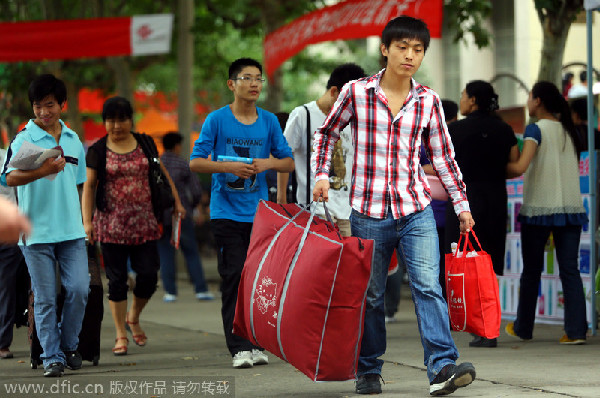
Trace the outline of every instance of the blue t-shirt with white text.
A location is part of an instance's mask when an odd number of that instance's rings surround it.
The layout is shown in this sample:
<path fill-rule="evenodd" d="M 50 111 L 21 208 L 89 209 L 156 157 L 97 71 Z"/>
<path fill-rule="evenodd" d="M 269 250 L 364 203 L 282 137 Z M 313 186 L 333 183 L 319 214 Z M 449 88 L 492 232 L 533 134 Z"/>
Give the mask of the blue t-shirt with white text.
<path fill-rule="evenodd" d="M 219 157 L 226 156 L 241 158 L 268 158 L 271 154 L 276 158 L 280 159 L 292 157 L 292 152 L 281 131 L 280 125 L 275 115 L 269 112 L 257 107 L 258 118 L 253 124 L 247 125 L 238 121 L 233 114 L 229 104 L 209 114 L 203 125 L 200 137 L 196 140 L 190 159 L 201 158 L 207 158 L 210 154 L 213 161 L 219 161 Z M 211 219 L 227 219 L 240 222 L 252 222 L 254 217 L 259 200 L 268 198 L 268 188 L 264 171 L 247 179 L 240 178 L 230 173 L 213 173 L 212 178 L 210 210 Z"/>

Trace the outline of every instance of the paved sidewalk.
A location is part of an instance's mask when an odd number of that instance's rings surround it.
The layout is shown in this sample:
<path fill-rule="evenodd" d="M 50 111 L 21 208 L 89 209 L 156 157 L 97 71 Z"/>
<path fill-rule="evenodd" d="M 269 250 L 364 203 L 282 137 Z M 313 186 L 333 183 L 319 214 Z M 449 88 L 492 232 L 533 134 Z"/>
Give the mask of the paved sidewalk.
<path fill-rule="evenodd" d="M 201 302 L 194 299 L 191 285 L 179 281 L 180 296 L 176 303 L 163 303 L 160 287 L 142 316 L 141 323 L 149 339 L 146 347 L 136 347 L 130 337 L 129 354 L 122 357 L 113 357 L 114 331 L 107 300 L 102 330 L 101 353 L 99 367 L 85 361 L 82 370 L 74 371 L 66 370 L 65 377 L 58 379 L 43 379 L 41 367 L 35 370 L 30 369 L 25 327 L 15 330 L 15 340 L 11 348 L 15 355 L 14 359 L 0 360 L 0 397 L 200 397 L 217 396 L 256 397 L 315 397 L 326 398 L 354 396 L 354 381 L 315 383 L 286 363 L 270 354 L 270 365 L 238 370 L 231 368 L 231 359 L 225 345 L 220 314 L 220 300 Z M 477 370 L 477 379 L 471 386 L 457 391 L 451 396 L 462 397 L 600 397 L 600 338 L 591 336 L 585 346 L 559 346 L 558 339 L 564 334 L 560 326 L 536 325 L 533 341 L 521 342 L 501 334 L 498 348 L 468 348 L 469 334 L 453 333 L 463 361 L 473 362 Z M 400 304 L 399 323 L 388 324 L 388 346 L 382 375 L 385 382 L 382 397 L 429 397 L 422 349 L 417 328 L 412 302 L 405 296 Z M 121 387 L 130 380 L 145 381 L 150 390 L 139 389 L 121 394 L 111 394 L 110 387 Z M 12 394 L 5 389 L 11 382 L 13 387 L 37 384 L 46 389 L 44 393 Z M 82 393 L 81 389 L 89 383 L 102 385 L 104 392 Z M 204 261 L 209 280 L 215 280 L 214 263 Z M 191 380 L 199 390 L 186 392 L 181 385 Z M 166 382 L 164 390 L 154 390 L 161 381 Z M 214 281 L 210 287 L 216 294 L 218 287 Z M 223 380 L 231 381 L 226 391 Z"/>

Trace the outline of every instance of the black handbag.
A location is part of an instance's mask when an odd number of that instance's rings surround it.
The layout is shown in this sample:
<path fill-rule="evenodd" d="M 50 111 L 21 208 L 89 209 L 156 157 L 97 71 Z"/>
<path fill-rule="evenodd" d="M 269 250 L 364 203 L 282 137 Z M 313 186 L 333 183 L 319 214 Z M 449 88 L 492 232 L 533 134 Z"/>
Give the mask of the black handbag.
<path fill-rule="evenodd" d="M 149 162 L 149 178 L 152 201 L 154 213 L 160 222 L 162 220 L 164 212 L 174 207 L 175 202 L 170 185 L 160 166 L 160 159 L 154 142 L 150 143 L 149 140 L 153 140 L 150 136 L 142 134 L 140 142 L 142 146 L 143 151 L 147 154 Z"/>

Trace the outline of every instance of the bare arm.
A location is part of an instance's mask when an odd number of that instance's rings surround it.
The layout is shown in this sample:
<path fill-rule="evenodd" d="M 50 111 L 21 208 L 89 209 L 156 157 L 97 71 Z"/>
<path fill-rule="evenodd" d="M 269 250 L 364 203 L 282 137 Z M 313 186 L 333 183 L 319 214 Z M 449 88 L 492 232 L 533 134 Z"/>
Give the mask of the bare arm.
<path fill-rule="evenodd" d="M 84 229 L 89 242 L 94 244 L 96 237 L 92 222 L 93 212 L 93 203 L 94 203 L 97 186 L 97 174 L 96 170 L 88 167 L 86 171 L 87 178 L 83 185 L 82 204 L 82 216 Z"/>
<path fill-rule="evenodd" d="M 8 186 L 18 186 L 25 185 L 36 180 L 61 171 L 64 169 L 66 163 L 64 157 L 58 158 L 48 158 L 39 168 L 32 170 L 14 170 L 6 175 L 6 182 Z"/>
<path fill-rule="evenodd" d="M 520 154 L 518 147 L 518 145 L 514 145 L 511 149 L 509 155 L 509 161 L 508 163 L 517 162 L 519 158 Z M 515 175 L 511 175 L 508 170 L 508 165 L 507 163 L 507 168 L 506 177 L 508 179 L 513 178 L 518 176 Z"/>
<path fill-rule="evenodd" d="M 211 159 L 199 158 L 195 158 L 190 161 L 190 169 L 195 172 L 202 173 L 230 173 L 245 179 L 250 177 L 255 174 L 255 165 L 238 162 L 222 162 L 212 161 Z"/>
<path fill-rule="evenodd" d="M 253 164 L 255 167 L 255 173 L 260 173 L 271 169 L 281 173 L 294 171 L 294 163 L 293 159 L 289 157 L 281 159 L 271 157 L 266 159 L 260 158 L 256 158 L 253 160 Z"/>
<path fill-rule="evenodd" d="M 429 175 L 433 175 L 435 176 L 436 174 L 434 170 L 432 165 L 430 164 L 425 164 L 427 165 L 422 165 L 423 171 L 424 169 L 425 174 Z"/>
<path fill-rule="evenodd" d="M 288 203 L 287 202 L 287 190 L 289 179 L 289 173 L 277 173 L 277 203 L 284 204 Z"/>
<path fill-rule="evenodd" d="M 19 212 L 17 206 L 0 196 L 0 220 L 3 220 L 0 224 L 0 242 L 5 243 L 14 243 L 18 242 L 21 233 L 28 234 L 31 230 L 31 226 L 27 218 Z"/>
<path fill-rule="evenodd" d="M 521 175 L 526 171 L 534 156 L 538 146 L 536 142 L 532 140 L 525 140 L 521 154 L 517 161 L 511 161 L 511 162 L 507 164 L 507 177 L 512 178 L 517 177 Z M 511 160 L 512 160 L 514 147 L 511 150 Z"/>

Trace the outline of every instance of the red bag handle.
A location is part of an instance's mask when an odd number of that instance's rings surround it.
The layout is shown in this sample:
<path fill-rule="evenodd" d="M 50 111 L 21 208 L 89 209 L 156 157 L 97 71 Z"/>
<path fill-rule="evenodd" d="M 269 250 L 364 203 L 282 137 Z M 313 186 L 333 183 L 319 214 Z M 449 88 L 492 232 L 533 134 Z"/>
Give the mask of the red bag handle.
<path fill-rule="evenodd" d="M 462 249 L 463 256 L 466 256 L 467 251 L 466 253 L 467 246 L 469 247 L 470 251 L 474 251 L 476 250 L 471 243 L 469 237 L 468 239 L 469 234 L 472 234 L 481 252 L 482 251 L 483 251 L 482 247 L 473 229 L 470 230 L 470 231 L 465 234 L 460 234 L 459 240 L 457 245 L 457 249 L 454 254 L 455 259 L 456 258 L 460 247 L 460 244 L 463 239 L 463 237 L 465 241 L 463 245 L 463 251 Z"/>

